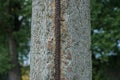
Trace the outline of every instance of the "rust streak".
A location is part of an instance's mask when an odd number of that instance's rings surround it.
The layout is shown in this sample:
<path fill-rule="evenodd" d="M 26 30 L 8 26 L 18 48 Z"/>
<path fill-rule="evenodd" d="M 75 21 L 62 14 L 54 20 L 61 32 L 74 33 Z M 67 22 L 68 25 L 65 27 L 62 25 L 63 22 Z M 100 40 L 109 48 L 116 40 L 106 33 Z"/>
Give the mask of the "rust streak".
<path fill-rule="evenodd" d="M 60 55 L 61 51 L 61 32 L 60 28 L 61 30 L 60 25 L 61 27 L 60 23 L 60 19 L 61 15 L 60 16 L 61 12 L 61 8 L 60 3 L 62 1 L 58 0 L 55 0 L 55 57 L 54 61 L 55 67 L 55 78 L 54 76 L 55 80 L 60 80 L 60 68 L 61 64 L 60 66 L 61 59 Z"/>

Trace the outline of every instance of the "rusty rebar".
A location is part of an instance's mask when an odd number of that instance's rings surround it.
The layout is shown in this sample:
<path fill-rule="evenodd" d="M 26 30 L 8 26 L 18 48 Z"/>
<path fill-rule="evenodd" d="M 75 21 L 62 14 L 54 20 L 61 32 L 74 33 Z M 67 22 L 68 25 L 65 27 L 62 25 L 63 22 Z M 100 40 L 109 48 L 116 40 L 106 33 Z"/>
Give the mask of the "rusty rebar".
<path fill-rule="evenodd" d="M 54 61 L 55 67 L 55 78 L 54 76 L 55 80 L 60 80 L 60 67 L 61 63 L 60 65 L 61 61 L 60 63 L 61 59 L 60 55 L 61 51 L 61 32 L 60 28 L 61 30 L 60 25 L 61 27 L 60 23 L 60 19 L 61 9 L 60 0 L 55 0 L 55 57 Z"/>

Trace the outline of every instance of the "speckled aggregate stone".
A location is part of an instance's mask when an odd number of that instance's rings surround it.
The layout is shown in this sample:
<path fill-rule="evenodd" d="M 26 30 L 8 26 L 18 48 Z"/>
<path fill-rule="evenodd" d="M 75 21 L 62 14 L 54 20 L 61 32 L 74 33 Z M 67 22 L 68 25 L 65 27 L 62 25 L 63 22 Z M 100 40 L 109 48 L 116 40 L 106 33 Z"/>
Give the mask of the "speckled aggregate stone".
<path fill-rule="evenodd" d="M 90 1 L 88 0 L 61 0 L 61 45 L 61 80 L 92 80 L 92 69 L 90 47 L 91 42 L 90 35 Z M 54 29 L 55 29 L 54 25 L 55 5 L 55 1 L 53 0 L 33 0 L 32 3 L 32 19 L 31 38 L 31 42 L 30 61 L 31 59 L 30 68 L 30 80 L 54 80 L 54 54 L 55 44 Z"/>

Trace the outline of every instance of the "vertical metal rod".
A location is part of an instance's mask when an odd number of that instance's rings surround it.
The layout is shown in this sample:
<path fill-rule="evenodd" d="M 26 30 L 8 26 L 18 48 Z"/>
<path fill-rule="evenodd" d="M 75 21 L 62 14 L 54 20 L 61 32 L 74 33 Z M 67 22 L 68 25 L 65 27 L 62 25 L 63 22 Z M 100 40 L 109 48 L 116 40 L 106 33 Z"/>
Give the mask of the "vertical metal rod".
<path fill-rule="evenodd" d="M 55 57 L 54 61 L 55 67 L 55 80 L 60 80 L 60 65 L 61 67 L 60 63 L 61 59 L 60 60 L 61 46 L 61 32 L 60 28 L 61 24 L 60 26 L 60 18 L 61 10 L 60 6 L 61 8 L 60 4 L 60 0 L 55 0 Z"/>

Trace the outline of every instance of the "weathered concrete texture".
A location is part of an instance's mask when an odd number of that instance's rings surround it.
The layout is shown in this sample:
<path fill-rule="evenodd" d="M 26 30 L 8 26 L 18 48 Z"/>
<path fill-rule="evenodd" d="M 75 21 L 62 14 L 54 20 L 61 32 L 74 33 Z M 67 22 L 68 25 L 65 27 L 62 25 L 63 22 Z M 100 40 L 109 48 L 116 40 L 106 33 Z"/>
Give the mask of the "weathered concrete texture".
<path fill-rule="evenodd" d="M 90 48 L 90 5 L 90 1 L 88 0 L 61 0 L 61 80 L 92 80 L 92 70 Z M 56 0 L 33 0 L 32 5 L 32 17 L 31 42 L 31 66 L 30 64 L 31 72 L 31 77 L 30 75 L 31 80 L 54 80 L 53 76 L 54 72 L 54 50 L 55 45 L 54 30 L 54 25 L 55 3 L 54 1 Z"/>
<path fill-rule="evenodd" d="M 61 78 L 63 78 L 60 80 L 92 80 L 92 71 L 91 62 L 90 45 L 90 1 L 88 0 L 62 0 L 61 5 L 62 3 L 62 18 L 64 21 L 62 23 L 62 44 L 62 57 L 61 76 L 62 74 Z"/>
<path fill-rule="evenodd" d="M 32 5 L 32 20 L 31 37 L 31 58 L 30 56 L 31 62 L 30 67 L 31 71 L 30 80 L 53 80 L 53 72 L 54 68 L 53 70 L 54 64 L 53 66 L 54 61 L 53 63 L 54 57 L 53 59 L 54 54 L 53 56 L 54 48 L 54 0 L 33 0 Z"/>

